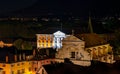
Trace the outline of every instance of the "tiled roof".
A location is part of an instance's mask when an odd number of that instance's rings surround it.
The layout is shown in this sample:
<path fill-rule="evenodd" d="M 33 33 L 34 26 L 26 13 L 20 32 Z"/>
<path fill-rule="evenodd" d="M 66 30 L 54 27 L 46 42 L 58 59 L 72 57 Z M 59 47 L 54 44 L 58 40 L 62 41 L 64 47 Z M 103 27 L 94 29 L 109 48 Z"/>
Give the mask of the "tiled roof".
<path fill-rule="evenodd" d="M 84 42 L 85 40 L 85 46 L 88 47 L 100 45 L 107 44 L 107 42 L 103 39 L 101 37 L 100 38 L 98 34 L 92 33 L 93 34 L 88 33 L 90 34 L 76 34 L 75 36 L 83 40 Z"/>

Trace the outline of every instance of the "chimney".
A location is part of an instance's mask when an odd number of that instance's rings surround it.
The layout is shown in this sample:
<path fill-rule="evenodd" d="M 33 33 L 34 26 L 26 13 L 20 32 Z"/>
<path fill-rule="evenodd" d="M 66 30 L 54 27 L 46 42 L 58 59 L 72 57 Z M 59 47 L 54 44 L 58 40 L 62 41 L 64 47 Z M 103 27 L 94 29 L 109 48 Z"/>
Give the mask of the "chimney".
<path fill-rule="evenodd" d="M 33 56 L 35 56 L 36 52 L 35 53 L 35 48 L 33 51 Z"/>
<path fill-rule="evenodd" d="M 21 62 L 21 54 L 19 54 L 19 59 Z"/>
<path fill-rule="evenodd" d="M 49 49 L 46 49 L 46 53 L 49 57 Z"/>
<path fill-rule="evenodd" d="M 16 63 L 17 59 L 17 55 L 14 55 L 14 60 Z"/>
<path fill-rule="evenodd" d="M 25 53 L 23 53 L 23 60 L 25 60 L 26 56 L 25 58 Z"/>
<path fill-rule="evenodd" d="M 6 64 L 8 61 L 8 56 L 6 56 Z"/>

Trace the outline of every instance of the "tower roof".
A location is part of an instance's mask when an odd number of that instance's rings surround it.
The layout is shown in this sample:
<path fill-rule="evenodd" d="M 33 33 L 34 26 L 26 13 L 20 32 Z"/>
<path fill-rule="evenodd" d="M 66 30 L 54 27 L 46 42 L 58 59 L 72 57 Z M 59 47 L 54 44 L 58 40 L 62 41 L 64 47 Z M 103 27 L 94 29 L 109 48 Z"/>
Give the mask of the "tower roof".
<path fill-rule="evenodd" d="M 58 31 L 54 33 L 53 34 L 53 35 L 59 37 L 57 36 L 61 37 L 65 37 L 65 33 L 61 32 L 62 31 Z"/>

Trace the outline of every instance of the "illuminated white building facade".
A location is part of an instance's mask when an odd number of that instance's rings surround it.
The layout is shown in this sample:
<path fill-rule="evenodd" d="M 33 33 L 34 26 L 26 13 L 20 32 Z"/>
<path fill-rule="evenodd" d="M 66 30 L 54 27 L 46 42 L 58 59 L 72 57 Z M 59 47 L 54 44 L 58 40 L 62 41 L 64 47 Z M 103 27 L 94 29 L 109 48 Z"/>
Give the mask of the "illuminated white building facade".
<path fill-rule="evenodd" d="M 62 46 L 62 42 L 63 38 L 66 38 L 66 36 L 63 32 L 59 31 L 56 32 L 52 35 L 54 36 L 53 43 L 54 44 L 53 48 L 58 48 L 59 50 Z"/>

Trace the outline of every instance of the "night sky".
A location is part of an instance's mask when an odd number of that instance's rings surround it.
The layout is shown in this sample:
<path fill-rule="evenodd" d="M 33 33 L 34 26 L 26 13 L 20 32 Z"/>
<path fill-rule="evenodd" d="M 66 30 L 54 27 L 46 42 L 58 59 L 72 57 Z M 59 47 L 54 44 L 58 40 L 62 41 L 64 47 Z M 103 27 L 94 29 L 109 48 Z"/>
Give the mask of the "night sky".
<path fill-rule="evenodd" d="M 36 14 L 38 15 L 44 13 L 51 13 L 62 14 L 60 13 L 64 14 L 65 13 L 70 14 L 85 15 L 89 13 L 89 12 L 93 13 L 91 14 L 96 16 L 107 15 L 113 15 L 117 14 L 118 15 L 120 11 L 120 7 L 119 2 L 116 1 L 118 0 L 0 0 L 0 14 L 9 15 L 9 13 L 17 13 L 22 14 L 20 13 L 25 14 L 23 13 L 32 15 Z"/>
<path fill-rule="evenodd" d="M 0 13 L 2 13 L 14 11 L 28 7 L 34 4 L 37 0 L 0 0 Z"/>

